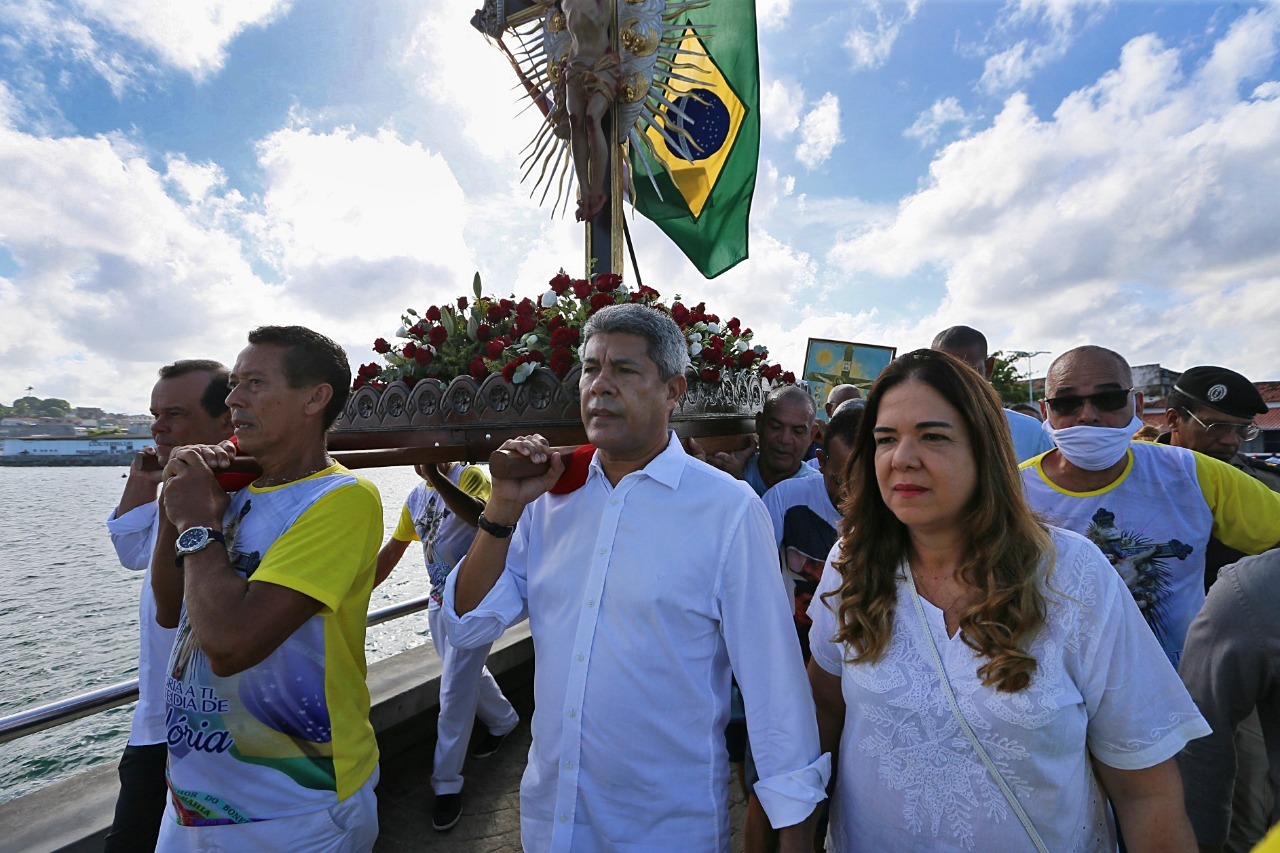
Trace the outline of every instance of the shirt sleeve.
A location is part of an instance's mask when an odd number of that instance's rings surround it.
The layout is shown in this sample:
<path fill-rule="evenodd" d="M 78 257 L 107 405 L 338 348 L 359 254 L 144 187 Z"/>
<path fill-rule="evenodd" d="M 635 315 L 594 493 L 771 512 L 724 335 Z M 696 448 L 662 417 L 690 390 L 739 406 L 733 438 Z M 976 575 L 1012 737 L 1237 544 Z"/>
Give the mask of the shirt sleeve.
<path fill-rule="evenodd" d="M 267 582 L 295 590 L 320 602 L 323 606 L 322 613 L 330 614 L 336 611 L 347 592 L 365 572 L 372 574 L 382 535 L 382 514 L 380 498 L 372 485 L 358 479 L 353 483 L 336 488 L 316 501 L 267 550 L 259 566 L 249 579 L 253 582 Z"/>
<path fill-rule="evenodd" d="M 461 472 L 458 485 L 460 490 L 472 497 L 487 502 L 491 494 L 491 481 L 483 469 L 475 465 L 469 465 Z"/>
<path fill-rule="evenodd" d="M 771 521 L 774 538 L 775 550 L 781 546 L 784 529 L 784 512 L 783 501 L 776 486 L 767 491 L 762 499 Z"/>
<path fill-rule="evenodd" d="M 1080 622 L 1075 633 L 1081 643 L 1079 658 L 1071 667 L 1088 715 L 1087 742 L 1091 754 L 1106 765 L 1126 771 L 1151 767 L 1176 755 L 1187 742 L 1208 733 L 1209 729 L 1138 609 L 1124 582 L 1098 549 L 1080 540 L 1072 549 L 1059 553 L 1059 560 L 1076 562 L 1071 570 L 1092 574 L 1092 597 L 1083 597 L 1076 605 Z"/>
<path fill-rule="evenodd" d="M 456 585 L 460 572 L 456 569 L 450 572 L 446 581 L 441 607 L 450 643 L 458 648 L 475 648 L 496 641 L 508 627 L 527 618 L 527 574 L 528 530 L 531 525 L 530 509 L 526 508 L 513 533 L 505 566 L 494 586 L 472 611 L 459 617 L 456 610 Z"/>
<path fill-rule="evenodd" d="M 1213 535 L 1228 546 L 1251 555 L 1259 554 L 1280 543 L 1280 493 L 1274 492 L 1258 480 L 1219 460 L 1194 453 L 1198 482 L 1214 517 Z"/>
<path fill-rule="evenodd" d="M 830 756 L 819 749 L 816 714 L 783 581 L 774 560 L 768 515 L 760 501 L 751 498 L 725 538 L 719 595 L 721 624 L 730 663 L 743 696 L 753 757 L 761 778 L 754 788 L 771 823 L 776 829 L 802 822 L 825 797 L 825 787 L 830 774 Z"/>
<path fill-rule="evenodd" d="M 149 566 L 154 545 L 152 534 L 158 515 L 158 502 L 153 501 L 139 506 L 116 518 L 114 508 L 105 523 L 114 549 L 121 565 L 130 570 L 139 571 L 145 570 Z"/>
<path fill-rule="evenodd" d="M 1244 573 L 1251 571 L 1280 572 L 1280 559 L 1263 558 L 1245 561 L 1223 570 L 1210 590 L 1203 607 L 1189 628 L 1180 668 L 1182 679 L 1214 732 L 1187 745 L 1179 755 L 1179 766 L 1186 781 L 1184 802 L 1200 845 L 1220 845 L 1227 841 L 1237 761 L 1234 734 L 1239 723 L 1253 711 L 1266 685 L 1279 633 L 1262 622 L 1256 605 L 1272 599 L 1250 596 L 1241 581 Z"/>
<path fill-rule="evenodd" d="M 421 541 L 414 524 L 409 510 L 408 503 L 402 505 L 397 525 L 391 537 L 401 542 Z"/>
<path fill-rule="evenodd" d="M 837 629 L 837 615 L 838 599 L 834 597 L 827 599 L 825 594 L 833 592 L 840 587 L 842 579 L 832 562 L 838 555 L 838 541 L 828 556 L 821 579 L 808 608 L 807 614 L 812 622 L 809 639 L 812 659 L 825 671 L 838 677 L 842 674 L 844 658 L 842 644 L 838 644 L 834 639 Z"/>

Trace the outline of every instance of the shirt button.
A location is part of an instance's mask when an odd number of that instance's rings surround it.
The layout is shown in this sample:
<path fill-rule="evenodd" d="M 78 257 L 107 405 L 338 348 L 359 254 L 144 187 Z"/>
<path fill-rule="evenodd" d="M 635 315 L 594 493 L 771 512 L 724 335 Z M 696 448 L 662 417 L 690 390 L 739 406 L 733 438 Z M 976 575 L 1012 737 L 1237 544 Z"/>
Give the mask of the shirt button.
<path fill-rule="evenodd" d="M 612 498 L 614 499 L 610 499 L 610 504 L 615 506 L 619 503 L 618 502 L 616 498 Z"/>
<path fill-rule="evenodd" d="M 565 815 L 561 815 L 560 818 L 560 822 L 563 823 L 567 822 L 567 816 Z"/>
<path fill-rule="evenodd" d="M 602 546 L 599 550 L 599 555 L 603 555 L 605 554 L 607 549 L 603 547 Z"/>
<path fill-rule="evenodd" d="M 595 599 L 589 599 L 587 602 L 587 606 L 590 607 L 594 607 L 595 603 Z"/>
<path fill-rule="evenodd" d="M 569 718 L 576 718 L 576 711 L 572 710 L 568 713 Z"/>
<path fill-rule="evenodd" d="M 571 770 L 572 768 L 572 762 L 566 761 L 565 764 L 565 769 L 567 770 Z"/>
<path fill-rule="evenodd" d="M 584 657 L 582 654 L 578 654 L 577 657 L 577 661 L 581 662 L 582 660 L 583 662 Z"/>

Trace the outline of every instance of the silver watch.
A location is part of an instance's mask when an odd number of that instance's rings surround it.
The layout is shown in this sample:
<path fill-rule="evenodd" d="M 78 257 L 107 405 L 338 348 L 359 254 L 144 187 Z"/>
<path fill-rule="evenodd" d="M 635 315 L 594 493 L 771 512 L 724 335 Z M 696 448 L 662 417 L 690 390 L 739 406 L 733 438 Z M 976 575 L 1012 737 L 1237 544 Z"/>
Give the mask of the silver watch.
<path fill-rule="evenodd" d="M 181 568 L 185 556 L 201 551 L 214 541 L 225 545 L 226 539 L 222 532 L 209 527 L 200 526 L 186 529 L 177 537 L 175 564 Z"/>

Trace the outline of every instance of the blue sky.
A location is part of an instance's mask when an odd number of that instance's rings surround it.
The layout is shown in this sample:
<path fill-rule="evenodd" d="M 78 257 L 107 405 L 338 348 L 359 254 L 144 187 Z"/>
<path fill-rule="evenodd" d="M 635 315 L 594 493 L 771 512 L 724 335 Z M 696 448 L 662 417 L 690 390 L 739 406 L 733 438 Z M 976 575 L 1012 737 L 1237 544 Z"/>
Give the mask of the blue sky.
<path fill-rule="evenodd" d="M 640 219 L 633 226 L 644 283 L 740 316 L 785 365 L 797 368 L 809 336 L 915 348 L 955 322 L 983 328 L 995 348 L 1060 351 L 1086 341 L 1113 347 L 1136 363 L 1226 364 L 1256 379 L 1280 379 L 1280 7 L 1273 3 L 1074 1 L 872 3 L 760 0 L 762 147 L 748 261 L 713 281 L 704 281 L 655 227 Z M 343 342 L 354 363 L 370 360 L 372 338 L 394 332 L 400 312 L 465 293 L 476 269 L 492 292 L 535 295 L 561 266 L 576 272 L 581 256 L 581 227 L 538 206 L 519 182 L 519 151 L 538 129 L 501 54 L 468 25 L 476 0 L 346 2 L 310 0 L 1 0 L 0 25 L 0 401 L 35 392 L 131 413 L 145 410 L 156 366 L 183 356 L 234 360 L 249 327 L 264 323 L 305 323 Z"/>

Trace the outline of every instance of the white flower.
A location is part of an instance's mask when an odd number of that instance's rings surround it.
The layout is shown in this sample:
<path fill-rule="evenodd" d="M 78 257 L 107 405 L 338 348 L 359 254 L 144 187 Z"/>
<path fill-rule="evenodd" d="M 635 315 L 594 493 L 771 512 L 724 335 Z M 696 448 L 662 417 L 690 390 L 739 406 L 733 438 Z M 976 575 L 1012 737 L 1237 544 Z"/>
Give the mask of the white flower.
<path fill-rule="evenodd" d="M 408 327 L 402 324 L 398 329 L 396 333 L 396 337 L 403 338 L 407 338 L 409 333 L 408 331 Z"/>
<path fill-rule="evenodd" d="M 767 355 L 768 351 L 767 348 L 762 345 L 756 345 L 752 348 L 756 353 L 762 356 Z"/>
<path fill-rule="evenodd" d="M 707 325 L 707 330 L 711 335 L 720 334 L 720 328 L 718 323 L 711 323 Z"/>
<path fill-rule="evenodd" d="M 537 365 L 532 362 L 526 362 L 518 366 L 514 371 L 512 380 L 513 384 L 520 384 L 527 380 Z"/>
<path fill-rule="evenodd" d="M 697 356 L 701 351 L 703 347 L 700 342 L 692 342 L 689 347 L 689 353 L 691 357 Z"/>
<path fill-rule="evenodd" d="M 702 341 L 702 335 L 698 332 L 692 332 L 687 335 L 688 339 L 691 343 L 698 342 Z"/>
<path fill-rule="evenodd" d="M 540 301 L 543 308 L 553 308 L 557 303 L 558 297 L 554 290 L 547 290 L 542 296 Z"/>
<path fill-rule="evenodd" d="M 738 339 L 735 344 L 735 348 L 736 352 L 740 353 L 744 352 L 748 349 L 748 345 L 746 341 L 742 339 Z"/>
<path fill-rule="evenodd" d="M 522 339 L 526 347 L 534 347 L 538 342 L 537 334 L 529 333 Z"/>

